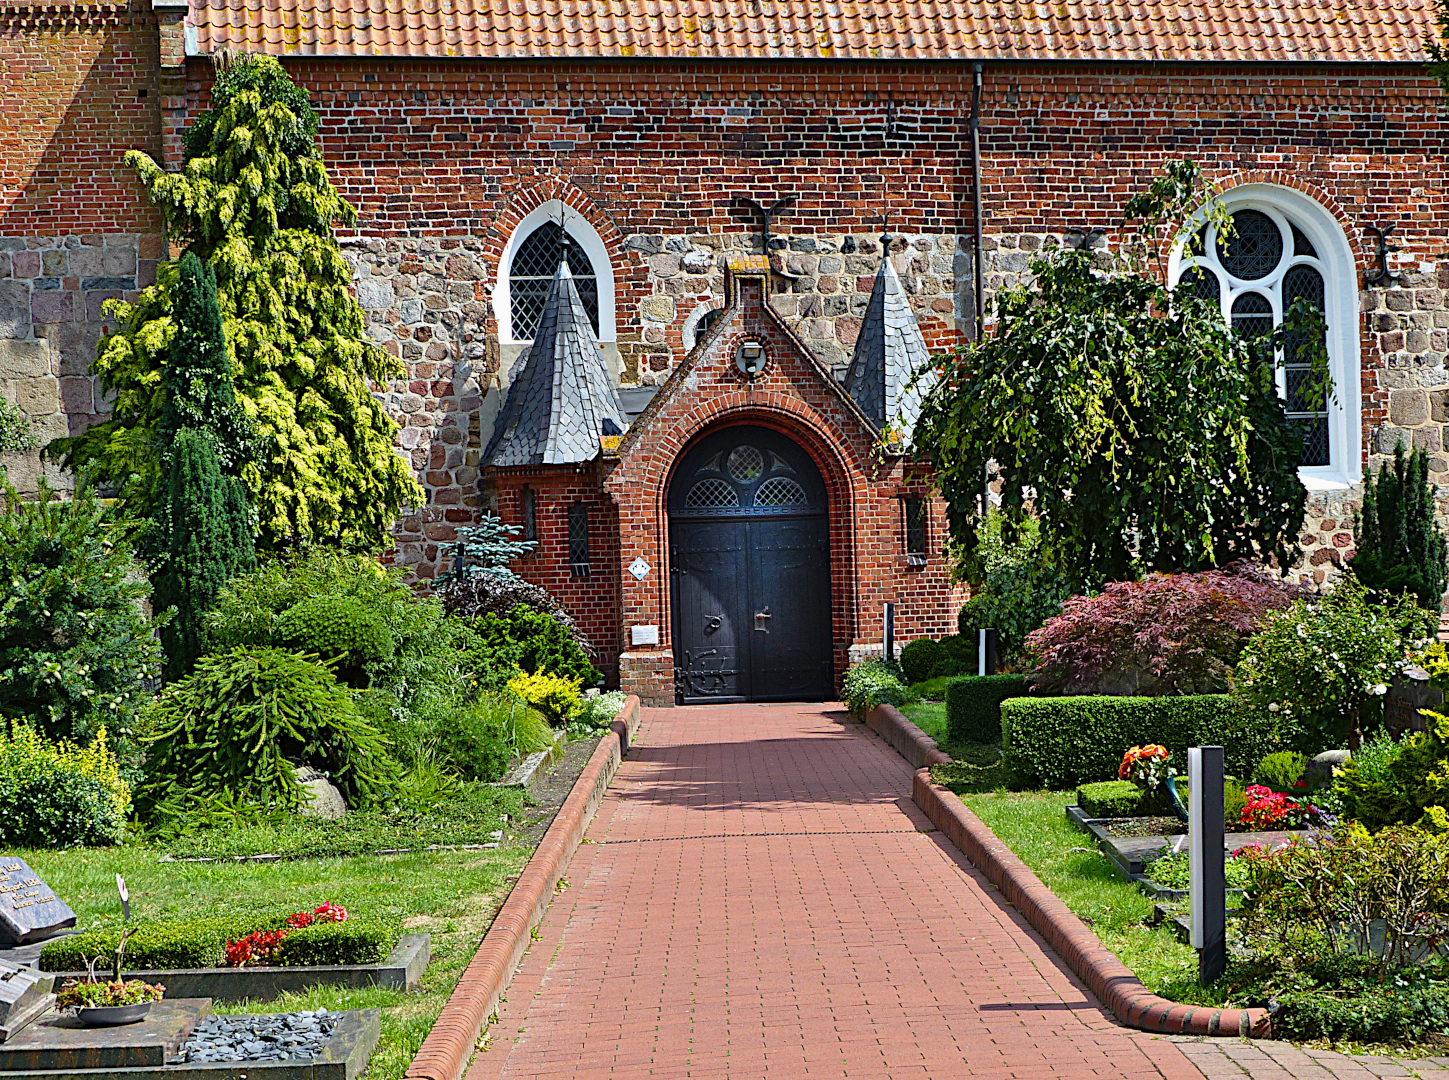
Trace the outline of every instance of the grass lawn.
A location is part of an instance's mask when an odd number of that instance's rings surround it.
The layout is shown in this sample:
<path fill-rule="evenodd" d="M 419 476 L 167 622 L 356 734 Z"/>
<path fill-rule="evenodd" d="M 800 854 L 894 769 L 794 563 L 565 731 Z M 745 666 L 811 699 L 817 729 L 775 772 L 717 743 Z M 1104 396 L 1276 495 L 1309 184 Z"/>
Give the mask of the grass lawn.
<path fill-rule="evenodd" d="M 1149 927 L 1152 902 L 1134 885 L 1119 877 L 1090 839 L 1067 822 L 1064 810 L 1072 795 L 1062 792 L 1023 792 L 964 790 L 972 785 L 950 784 L 970 809 L 1038 875 L 1054 894 L 1095 931 L 1101 940 L 1154 992 L 1173 1000 L 1208 1004 L 1220 1001 L 1211 991 L 1198 987 L 1196 951 L 1178 942 L 1166 926 Z"/>
<path fill-rule="evenodd" d="M 941 746 L 945 746 L 947 727 L 945 702 L 922 700 L 899 707 L 902 714 Z"/>
<path fill-rule="evenodd" d="M 403 855 L 287 859 L 268 863 L 201 863 L 161 862 L 162 850 L 144 847 L 18 852 L 78 914 L 78 926 L 83 929 L 120 919 L 115 876 L 121 873 L 129 885 L 133 917 L 243 914 L 264 911 L 313 909 L 325 901 L 339 902 L 353 913 L 400 919 L 407 930 L 431 934 L 432 958 L 417 994 L 374 989 L 319 988 L 267 1002 L 217 1003 L 215 1012 L 278 1012 L 325 1007 L 331 1011 L 378 1006 L 382 1011 L 381 1042 L 365 1074 L 368 1080 L 391 1080 L 402 1076 L 531 852 L 532 844 L 507 844 L 495 850 L 463 852 L 419 852 Z M 398 835 L 397 846 L 405 846 L 406 835 Z"/>

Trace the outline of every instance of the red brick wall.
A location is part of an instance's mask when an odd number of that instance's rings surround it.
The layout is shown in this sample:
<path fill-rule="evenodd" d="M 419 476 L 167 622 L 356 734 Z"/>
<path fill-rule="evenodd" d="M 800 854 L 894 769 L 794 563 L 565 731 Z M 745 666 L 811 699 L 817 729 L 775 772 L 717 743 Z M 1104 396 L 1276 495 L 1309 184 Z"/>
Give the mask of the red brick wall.
<path fill-rule="evenodd" d="M 908 567 L 902 537 L 900 497 L 922 491 L 921 474 L 896 460 L 873 456 L 874 432 L 778 317 L 763 307 L 761 278 L 741 277 L 738 303 L 723 315 L 702 351 L 677 372 L 625 437 L 617 467 L 604 486 L 618 502 L 620 535 L 617 576 L 622 581 L 621 636 L 637 623 L 659 626 L 660 646 L 628 650 L 638 668 L 649 669 L 645 653 L 661 654 L 657 667 L 671 651 L 667 501 L 669 479 L 675 465 L 694 439 L 723 426 L 746 423 L 773 428 L 793 438 L 810 454 L 825 481 L 828 492 L 832 575 L 832 630 L 838 676 L 844 673 L 851 645 L 880 641 L 880 610 L 885 600 L 897 603 L 897 631 L 901 640 L 953 632 L 961 597 L 954 587 L 939 542 L 944 533 L 943 506 L 933 499 L 931 520 L 932 552 L 926 567 Z M 747 384 L 733 367 L 733 346 L 745 335 L 765 345 L 769 365 L 762 376 Z M 638 582 L 624 568 L 640 557 L 654 569 Z M 658 693 L 651 684 L 624 688 Z"/>
<path fill-rule="evenodd" d="M 498 514 L 507 524 L 524 525 L 523 490 L 527 486 L 535 490 L 538 543 L 533 553 L 516 561 L 513 567 L 521 577 L 544 588 L 559 601 L 598 650 L 597 665 L 611 686 L 618 686 L 618 658 L 621 648 L 619 605 L 618 512 L 613 500 L 601 489 L 596 464 L 579 468 L 561 467 L 499 470 L 490 478 L 497 491 Z M 569 560 L 568 509 L 577 502 L 588 507 L 590 571 L 588 578 L 572 577 Z"/>
<path fill-rule="evenodd" d="M 138 180 L 120 160 L 126 149 L 138 148 L 159 157 L 160 96 L 156 21 L 144 0 L 127 4 L 0 11 L 0 84 L 4 90 L 0 121 L 0 236 L 62 235 L 113 232 L 140 234 L 160 231 L 160 221 Z"/>

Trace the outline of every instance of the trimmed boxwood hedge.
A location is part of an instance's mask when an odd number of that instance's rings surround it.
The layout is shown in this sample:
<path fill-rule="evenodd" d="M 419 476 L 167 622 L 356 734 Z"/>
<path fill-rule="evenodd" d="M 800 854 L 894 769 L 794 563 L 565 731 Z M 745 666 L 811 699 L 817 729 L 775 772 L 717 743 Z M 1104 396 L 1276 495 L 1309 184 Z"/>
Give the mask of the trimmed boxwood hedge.
<path fill-rule="evenodd" d="M 1227 773 L 1249 776 L 1254 765 L 1277 746 L 1277 723 L 1230 695 L 1193 695 L 1189 696 L 1135 697 L 1089 696 L 1009 699 L 1000 706 L 1004 761 L 1017 783 L 1024 786 L 1066 790 L 1079 784 L 1114 779 L 1124 753 L 1130 746 L 1157 743 L 1168 747 L 1178 772 L 1186 772 L 1186 748 L 1196 745 L 1223 745 Z"/>
<path fill-rule="evenodd" d="M 1005 699 L 1027 696 L 1030 692 L 1028 679 L 1021 675 L 1004 674 L 991 676 L 961 676 L 947 683 L 945 697 L 949 743 L 994 743 L 1002 736 L 1001 705 Z"/>
<path fill-rule="evenodd" d="M 258 930 L 273 930 L 285 926 L 286 913 L 245 919 L 229 918 L 160 919 L 140 923 L 127 944 L 124 966 L 125 971 L 223 967 L 226 943 Z M 377 963 L 385 957 L 400 935 L 400 927 L 393 923 L 354 917 L 342 923 L 322 923 L 288 932 L 275 953 L 275 966 L 346 965 Z M 60 972 L 85 970 L 87 959 L 99 956 L 96 973 L 109 972 L 121 929 L 115 925 L 55 939 L 42 946 L 40 970 Z"/>
<path fill-rule="evenodd" d="M 1076 804 L 1087 815 L 1094 818 L 1111 818 L 1137 816 L 1149 813 L 1144 807 L 1147 802 L 1146 793 L 1130 781 L 1112 780 L 1079 785 L 1076 790 Z"/>

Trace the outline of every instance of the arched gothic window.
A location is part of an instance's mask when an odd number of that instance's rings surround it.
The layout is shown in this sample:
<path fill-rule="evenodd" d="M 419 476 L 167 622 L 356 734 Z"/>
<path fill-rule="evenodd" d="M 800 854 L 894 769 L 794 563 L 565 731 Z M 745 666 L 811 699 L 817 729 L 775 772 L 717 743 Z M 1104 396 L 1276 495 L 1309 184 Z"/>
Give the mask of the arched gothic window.
<path fill-rule="evenodd" d="M 563 231 L 556 222 L 549 221 L 541 224 L 526 237 L 514 253 L 509 271 L 512 335 L 517 340 L 531 340 L 537 329 L 550 286 L 563 257 Z M 568 249 L 568 265 L 597 338 L 600 330 L 599 297 L 596 275 L 587 253 L 571 237 Z"/>
<path fill-rule="evenodd" d="M 1173 259 L 1172 276 L 1175 286 L 1220 303 L 1224 316 L 1238 332 L 1251 336 L 1272 332 L 1298 297 L 1308 299 L 1322 311 L 1327 325 L 1327 345 L 1335 390 L 1332 400 L 1316 407 L 1303 399 L 1302 388 L 1308 373 L 1306 367 L 1291 361 L 1291 348 L 1277 371 L 1279 393 L 1285 400 L 1287 416 L 1304 432 L 1304 448 L 1299 473 L 1310 486 L 1331 486 L 1358 479 L 1359 434 L 1356 294 L 1350 255 L 1341 231 L 1323 209 L 1295 192 L 1275 192 L 1280 198 L 1265 198 L 1261 185 L 1228 193 L 1222 200 L 1233 216 L 1234 234 L 1221 242 L 1210 224 L 1198 232 L 1201 251 L 1181 250 Z"/>

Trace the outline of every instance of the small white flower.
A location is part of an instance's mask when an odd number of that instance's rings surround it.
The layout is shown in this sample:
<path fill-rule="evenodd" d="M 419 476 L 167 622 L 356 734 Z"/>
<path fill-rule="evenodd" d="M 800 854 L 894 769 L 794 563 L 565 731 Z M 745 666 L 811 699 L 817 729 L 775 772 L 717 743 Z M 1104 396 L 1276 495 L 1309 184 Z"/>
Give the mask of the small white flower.
<path fill-rule="evenodd" d="M 1273 702 L 1268 705 L 1268 711 L 1276 713 L 1276 712 L 1280 711 L 1281 707 L 1279 703 Z"/>
<path fill-rule="evenodd" d="M 1380 683 L 1370 688 L 1369 693 L 1375 696 L 1381 696 L 1386 694 L 1387 690 L 1386 684 Z"/>

